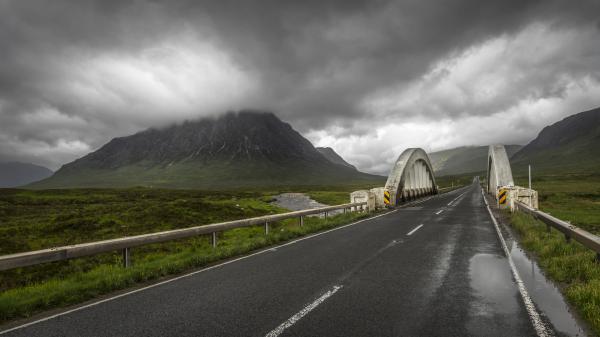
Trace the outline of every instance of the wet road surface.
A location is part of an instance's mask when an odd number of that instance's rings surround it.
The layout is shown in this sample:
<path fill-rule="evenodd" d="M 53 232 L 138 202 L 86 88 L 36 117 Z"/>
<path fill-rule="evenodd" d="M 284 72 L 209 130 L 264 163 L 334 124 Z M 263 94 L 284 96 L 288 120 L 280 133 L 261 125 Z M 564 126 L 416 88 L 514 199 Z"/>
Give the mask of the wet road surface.
<path fill-rule="evenodd" d="M 478 185 L 474 185 L 431 198 L 411 207 L 284 245 L 138 292 L 11 331 L 10 336 L 321 336 L 532 336 L 536 334 L 515 283 Z M 552 326 L 549 322 L 547 330 L 559 336 Z"/>

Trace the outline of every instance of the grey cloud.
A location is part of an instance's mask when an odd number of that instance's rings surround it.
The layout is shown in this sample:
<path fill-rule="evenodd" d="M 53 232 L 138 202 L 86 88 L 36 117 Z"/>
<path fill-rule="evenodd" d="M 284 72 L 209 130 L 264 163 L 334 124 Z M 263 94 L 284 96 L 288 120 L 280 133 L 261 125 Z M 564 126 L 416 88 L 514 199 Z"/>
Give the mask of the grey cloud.
<path fill-rule="evenodd" d="M 89 1 L 5 1 L 0 4 L 0 115 L 0 135 L 9 140 L 0 146 L 0 158 L 10 158 L 32 153 L 31 158 L 54 167 L 83 153 L 64 154 L 66 144 L 87 144 L 92 150 L 112 138 L 150 126 L 215 113 L 228 108 L 258 107 L 272 110 L 303 132 L 330 130 L 335 137 L 367 135 L 383 123 L 376 119 L 389 118 L 389 122 L 411 120 L 424 123 L 442 118 L 462 118 L 473 115 L 491 115 L 510 108 L 522 100 L 565 96 L 569 86 L 587 76 L 599 79 L 598 49 L 588 45 L 586 40 L 578 41 L 571 59 L 559 59 L 564 53 L 534 64 L 539 69 L 527 69 L 528 64 L 514 66 L 514 72 L 527 72 L 525 79 L 501 93 L 488 105 L 475 106 L 470 110 L 445 99 L 426 99 L 432 106 L 421 109 L 397 109 L 383 113 L 365 110 L 361 103 L 374 93 L 410 86 L 430 71 L 432 66 L 493 38 L 517 35 L 533 22 L 542 22 L 558 32 L 565 29 L 578 30 L 600 25 L 597 20 L 600 4 L 594 0 L 578 2 L 578 6 L 562 1 L 487 1 L 465 0 L 437 3 L 415 0 L 393 1 L 179 1 Z M 162 41 L 177 39 L 190 32 L 194 41 L 210 45 L 230 58 L 235 76 L 242 76 L 240 81 L 223 82 L 222 88 L 243 82 L 225 93 L 250 92 L 229 97 L 229 103 L 196 104 L 204 96 L 181 89 L 180 96 L 199 95 L 186 105 L 169 107 L 156 105 L 150 87 L 146 103 L 142 93 L 129 93 L 126 85 L 105 82 L 106 73 L 85 60 L 140 59 L 144 51 Z M 26 119 L 45 110 L 55 110 L 56 121 Z M 46 143 L 50 149 L 45 156 L 31 147 Z M 196 91 L 211 90 L 200 86 Z"/>

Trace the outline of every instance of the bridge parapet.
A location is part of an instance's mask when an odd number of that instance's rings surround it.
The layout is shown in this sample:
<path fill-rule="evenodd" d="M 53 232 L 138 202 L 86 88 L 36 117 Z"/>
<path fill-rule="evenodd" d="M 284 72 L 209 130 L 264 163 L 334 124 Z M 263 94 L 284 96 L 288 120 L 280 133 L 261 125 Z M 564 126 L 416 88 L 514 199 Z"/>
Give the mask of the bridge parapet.
<path fill-rule="evenodd" d="M 487 177 L 487 189 L 488 193 L 493 194 L 497 192 L 500 187 L 510 187 L 514 186 L 514 181 L 510 164 L 504 145 L 490 145 L 488 152 Z"/>
<path fill-rule="evenodd" d="M 375 208 L 378 209 L 385 208 L 386 205 L 385 200 L 385 187 L 378 187 L 370 189 L 370 192 L 374 194 L 375 198 Z"/>
<path fill-rule="evenodd" d="M 351 203 L 364 203 L 363 205 L 351 208 L 351 211 L 357 211 L 366 210 L 371 211 L 375 210 L 376 200 L 376 196 L 372 191 L 368 190 L 359 190 L 351 193 L 350 196 Z"/>
<path fill-rule="evenodd" d="M 518 201 L 534 209 L 538 209 L 538 195 L 537 191 L 519 186 L 515 186 L 510 163 L 504 145 L 490 145 L 488 152 L 487 179 L 487 188 L 488 193 L 494 195 L 498 202 L 498 206 L 506 208 L 510 206 L 511 210 L 515 208 L 514 203 Z"/>

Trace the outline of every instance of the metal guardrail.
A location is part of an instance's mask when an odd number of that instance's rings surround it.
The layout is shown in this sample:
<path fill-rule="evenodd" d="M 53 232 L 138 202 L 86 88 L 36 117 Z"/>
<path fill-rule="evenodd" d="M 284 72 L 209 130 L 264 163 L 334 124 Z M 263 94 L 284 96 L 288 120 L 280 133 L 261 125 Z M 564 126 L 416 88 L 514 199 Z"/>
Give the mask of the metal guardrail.
<path fill-rule="evenodd" d="M 514 204 L 515 208 L 523 212 L 531 215 L 537 219 L 545 223 L 549 229 L 552 227 L 563 233 L 565 235 L 565 239 L 568 241 L 572 238 L 586 247 L 596 252 L 598 260 L 600 257 L 600 237 L 588 232 L 569 223 L 559 219 L 541 211 L 531 208 L 523 203 L 515 200 Z"/>
<path fill-rule="evenodd" d="M 292 218 L 299 218 L 299 223 L 302 227 L 305 216 L 324 213 L 327 218 L 328 212 L 343 209 L 344 213 L 349 209 L 365 206 L 367 202 L 359 202 L 291 212 L 211 224 L 147 234 L 73 245 L 0 256 L 0 271 L 29 266 L 50 262 L 59 261 L 94 255 L 107 252 L 122 250 L 125 268 L 130 265 L 130 248 L 150 244 L 159 243 L 201 235 L 212 234 L 212 244 L 214 248 L 217 243 L 217 233 L 230 229 L 260 225 L 265 225 L 265 234 L 269 234 L 269 223 Z"/>

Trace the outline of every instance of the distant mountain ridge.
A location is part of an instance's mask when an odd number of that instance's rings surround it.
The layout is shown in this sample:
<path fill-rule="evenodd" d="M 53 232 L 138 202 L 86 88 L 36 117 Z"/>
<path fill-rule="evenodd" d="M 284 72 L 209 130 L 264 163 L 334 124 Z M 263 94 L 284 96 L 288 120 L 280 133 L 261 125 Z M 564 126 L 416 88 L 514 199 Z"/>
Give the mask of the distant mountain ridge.
<path fill-rule="evenodd" d="M 429 153 L 429 155 L 435 174 L 439 176 L 450 175 L 456 175 L 486 171 L 486 165 L 489 146 L 465 146 Z M 521 145 L 505 145 L 509 157 L 520 149 Z"/>
<path fill-rule="evenodd" d="M 531 164 L 534 174 L 600 173 L 600 108 L 590 110 L 572 115 L 542 129 L 535 139 L 524 146 L 514 145 L 506 145 L 507 154 L 510 160 L 513 176 L 527 176 L 527 167 Z M 468 147 L 461 147 L 435 152 L 429 154 L 436 176 L 455 175 L 486 171 L 485 165 L 487 158 L 488 146 L 472 146 Z"/>
<path fill-rule="evenodd" d="M 333 163 L 320 153 L 315 147 L 288 124 L 283 122 L 272 113 L 253 111 L 229 112 L 216 118 L 205 118 L 160 129 L 149 129 L 130 136 L 115 138 L 96 151 L 65 165 L 50 178 L 31 186 L 35 188 L 60 187 L 117 187 L 137 185 L 159 187 L 188 188 L 229 188 L 286 185 L 304 185 L 340 183 L 351 180 L 377 180 L 382 178 L 357 171 L 340 164 Z"/>
<path fill-rule="evenodd" d="M 30 183 L 44 179 L 52 175 L 53 171 L 45 167 L 29 163 L 13 162 L 0 162 L 0 188 L 9 188 L 22 186 Z"/>
<path fill-rule="evenodd" d="M 317 147 L 316 149 L 326 158 L 333 163 L 343 165 L 352 169 L 356 170 L 356 166 L 352 165 L 346 161 L 334 150 L 330 147 Z"/>
<path fill-rule="evenodd" d="M 544 128 L 537 137 L 510 158 L 513 171 L 524 175 L 527 165 L 532 165 L 533 171 L 550 173 L 567 172 L 577 173 L 581 172 L 594 173 L 600 172 L 600 108 L 590 110 L 572 115 Z"/>

